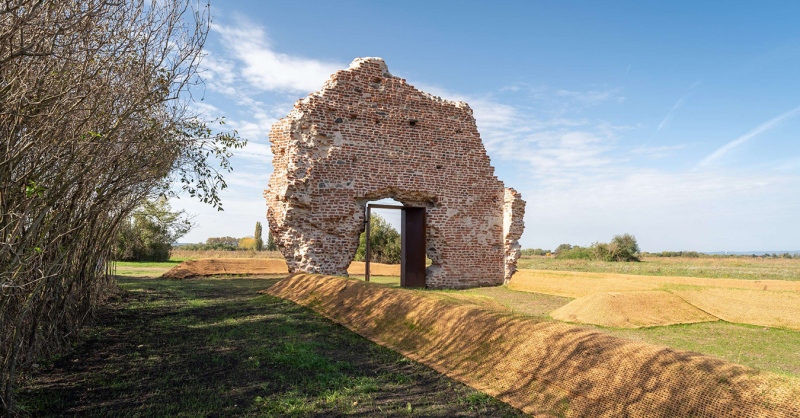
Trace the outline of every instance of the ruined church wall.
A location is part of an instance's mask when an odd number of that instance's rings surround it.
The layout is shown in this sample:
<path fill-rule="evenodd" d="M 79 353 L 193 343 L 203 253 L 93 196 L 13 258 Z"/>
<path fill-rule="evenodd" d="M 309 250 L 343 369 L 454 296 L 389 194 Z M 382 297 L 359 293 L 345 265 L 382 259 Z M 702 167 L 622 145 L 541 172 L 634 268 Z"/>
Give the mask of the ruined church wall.
<path fill-rule="evenodd" d="M 419 91 L 402 79 L 391 75 L 381 59 L 369 58 L 355 60 L 350 68 L 335 73 L 319 91 L 297 102 L 293 111 L 273 126 L 271 133 L 274 171 L 266 192 L 269 226 L 292 272 L 344 275 L 356 251 L 359 235 L 364 229 L 364 206 L 367 201 L 390 197 L 405 204 L 426 206 L 428 256 L 432 261 L 426 276 L 427 287 L 459 288 L 502 284 L 509 269 L 508 247 L 516 244 L 516 231 L 510 235 L 504 231 L 506 195 L 503 184 L 496 177 L 479 135 L 471 110 L 465 103 L 446 101 Z"/>
<path fill-rule="evenodd" d="M 504 264 L 504 283 L 508 283 L 517 269 L 516 265 L 518 260 L 521 255 L 521 247 L 518 241 L 520 239 L 524 229 L 524 222 L 523 222 L 525 206 L 526 201 L 522 200 L 521 194 L 512 188 L 505 188 L 504 193 L 503 218 L 503 230 L 505 257 Z"/>

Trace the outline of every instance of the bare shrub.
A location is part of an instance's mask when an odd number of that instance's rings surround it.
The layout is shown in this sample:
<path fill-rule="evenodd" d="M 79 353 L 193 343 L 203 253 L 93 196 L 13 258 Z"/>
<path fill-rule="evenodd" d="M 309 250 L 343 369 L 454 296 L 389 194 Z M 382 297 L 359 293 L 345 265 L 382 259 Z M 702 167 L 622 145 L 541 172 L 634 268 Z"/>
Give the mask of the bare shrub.
<path fill-rule="evenodd" d="M 0 411 L 13 410 L 14 384 L 20 370 L 39 357 L 53 355 L 67 346 L 113 284 L 107 266 L 117 228 L 143 199 L 167 193 L 170 180 L 181 182 L 188 193 L 218 207 L 218 190 L 226 186 L 220 174 L 229 168 L 230 149 L 243 145 L 236 135 L 216 134 L 188 109 L 187 92 L 197 82 L 196 71 L 209 23 L 208 7 L 192 9 L 188 0 L 66 1 L 0 0 L 0 216 Z"/>

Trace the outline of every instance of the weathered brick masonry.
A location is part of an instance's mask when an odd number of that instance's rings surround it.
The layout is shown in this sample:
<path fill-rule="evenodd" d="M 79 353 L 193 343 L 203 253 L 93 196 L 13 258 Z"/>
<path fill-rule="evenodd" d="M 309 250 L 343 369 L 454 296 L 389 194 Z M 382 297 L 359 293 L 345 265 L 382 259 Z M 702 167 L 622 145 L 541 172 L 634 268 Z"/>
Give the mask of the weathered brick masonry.
<path fill-rule="evenodd" d="M 364 208 L 368 201 L 390 197 L 405 204 L 427 206 L 427 253 L 432 262 L 426 273 L 427 286 L 434 288 L 458 288 L 501 284 L 514 273 L 519 255 L 518 241 L 523 229 L 524 202 L 516 191 L 504 187 L 494 174 L 470 109 L 466 103 L 448 101 L 417 90 L 403 79 L 391 75 L 381 58 L 362 58 L 354 61 L 349 68 L 333 74 L 320 91 L 298 101 L 289 115 L 273 125 L 271 132 L 274 171 L 266 191 L 269 227 L 292 272 L 345 275 L 357 248 L 359 235 L 364 229 Z"/>

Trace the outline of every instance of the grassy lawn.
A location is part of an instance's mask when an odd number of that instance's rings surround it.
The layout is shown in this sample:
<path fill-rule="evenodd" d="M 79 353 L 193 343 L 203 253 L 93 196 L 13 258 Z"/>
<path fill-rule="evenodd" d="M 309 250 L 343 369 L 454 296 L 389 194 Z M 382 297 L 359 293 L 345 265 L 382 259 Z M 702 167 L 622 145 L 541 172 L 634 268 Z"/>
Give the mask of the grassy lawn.
<path fill-rule="evenodd" d="M 212 279 L 178 281 L 120 276 L 121 297 L 100 311 L 95 325 L 88 330 L 88 337 L 69 354 L 45 365 L 20 387 L 19 401 L 30 416 L 275 416 L 415 416 L 438 417 L 463 416 L 523 416 L 519 411 L 365 339 L 303 307 L 284 300 L 255 293 L 277 281 L 279 277 Z M 118 266 L 141 273 L 143 268 L 164 269 L 170 265 Z"/>
<path fill-rule="evenodd" d="M 739 324 L 718 321 L 712 322 L 633 329 L 621 329 L 601 328 L 602 331 L 625 338 L 690 351 L 698 352 L 759 369 L 797 377 L 800 376 L 800 332 L 789 330 Z"/>
<path fill-rule="evenodd" d="M 257 258 L 280 259 L 284 259 L 280 252 L 276 251 L 236 251 L 214 250 L 185 250 L 180 247 L 174 247 L 170 252 L 170 261 L 182 261 L 206 258 Z"/>
<path fill-rule="evenodd" d="M 166 262 L 125 262 L 121 261 L 115 262 L 116 270 L 116 274 L 120 276 L 139 277 L 158 277 L 177 265 L 181 262 L 174 259 Z"/>
<path fill-rule="evenodd" d="M 551 257 L 530 256 L 521 258 L 518 262 L 518 268 L 523 269 L 613 273 L 662 276 L 680 276 L 710 278 L 729 278 L 751 280 L 800 280 L 800 257 L 794 259 L 737 257 L 724 258 L 720 257 L 686 258 L 646 257 L 640 262 L 608 262 L 588 260 L 561 260 Z"/>

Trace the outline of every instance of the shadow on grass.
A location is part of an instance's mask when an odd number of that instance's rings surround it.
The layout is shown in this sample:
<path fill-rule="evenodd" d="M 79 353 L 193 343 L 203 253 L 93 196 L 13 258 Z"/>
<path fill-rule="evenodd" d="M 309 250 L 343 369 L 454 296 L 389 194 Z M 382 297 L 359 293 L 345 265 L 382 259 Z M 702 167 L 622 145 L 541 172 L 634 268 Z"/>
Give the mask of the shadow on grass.
<path fill-rule="evenodd" d="M 299 305 L 256 292 L 277 282 L 277 277 L 265 279 L 242 278 L 177 281 L 120 277 L 120 286 L 125 290 L 122 299 L 101 310 L 86 339 L 72 353 L 46 365 L 20 386 L 20 403 L 30 416 L 423 416 L 522 416 L 521 412 L 363 338 Z"/>

